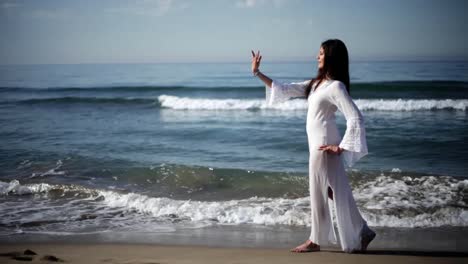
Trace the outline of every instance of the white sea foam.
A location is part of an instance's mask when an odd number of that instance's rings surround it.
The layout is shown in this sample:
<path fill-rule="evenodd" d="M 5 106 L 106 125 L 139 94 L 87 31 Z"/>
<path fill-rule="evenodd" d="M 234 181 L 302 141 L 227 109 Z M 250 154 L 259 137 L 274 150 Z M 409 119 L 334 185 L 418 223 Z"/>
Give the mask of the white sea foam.
<path fill-rule="evenodd" d="M 64 171 L 58 171 L 58 169 L 60 169 L 62 167 L 63 163 L 61 160 L 58 160 L 56 164 L 56 167 L 44 172 L 38 173 L 31 173 L 33 174 L 29 177 L 32 178 L 37 177 L 50 176 L 65 175 L 66 172 Z"/>
<path fill-rule="evenodd" d="M 452 226 L 468 226 L 468 217 L 467 202 L 465 195 L 468 191 L 468 180 L 456 180 L 451 177 L 436 177 L 432 176 L 414 177 L 405 176 L 399 179 L 385 176 L 379 176 L 374 180 L 366 182 L 353 190 L 354 197 L 363 210 L 364 215 L 371 225 L 395 227 L 416 227 L 439 226 L 447 225 Z"/>
<path fill-rule="evenodd" d="M 405 177 L 398 179 L 385 176 L 380 176 L 374 180 L 367 182 L 354 190 L 355 197 L 365 218 L 371 226 L 400 227 L 434 227 L 447 225 L 452 226 L 468 226 L 468 213 L 467 206 L 463 193 L 468 192 L 468 180 L 459 181 L 449 177 L 440 177 L 428 176 L 415 178 Z M 115 192 L 103 191 L 99 193 L 104 197 L 104 201 L 108 206 L 124 207 L 159 217 L 170 215 L 175 215 L 180 218 L 192 221 L 212 221 L 222 224 L 251 224 L 274 225 L 278 224 L 291 225 L 308 225 L 310 221 L 310 211 L 308 197 L 295 199 L 271 198 L 261 198 L 255 197 L 248 199 L 217 202 L 208 202 L 184 200 L 175 200 L 167 198 L 156 198 L 133 193 L 121 194 Z"/>
<path fill-rule="evenodd" d="M 46 193 L 55 190 L 78 192 L 83 192 L 87 195 L 73 196 L 80 200 L 85 199 L 102 208 L 103 204 L 109 210 L 125 210 L 131 214 L 136 211 L 158 219 L 176 219 L 180 223 L 192 224 L 199 223 L 236 225 L 241 224 L 280 225 L 294 225 L 298 226 L 309 225 L 310 221 L 310 206 L 308 197 L 294 199 L 253 197 L 246 199 L 223 201 L 203 201 L 179 200 L 163 197 L 153 197 L 136 193 L 124 193 L 111 190 L 100 190 L 90 189 L 78 186 L 58 185 L 51 185 L 46 183 L 26 184 L 22 185 L 16 180 L 9 182 L 0 182 L 0 195 L 19 195 L 41 193 Z M 436 177 L 432 176 L 414 177 L 405 176 L 401 177 L 380 176 L 374 179 L 360 184 L 353 189 L 353 194 L 364 217 L 370 226 L 397 227 L 424 227 L 453 226 L 468 226 L 468 205 L 465 195 L 468 191 L 468 180 L 460 180 L 450 177 Z M 15 214 L 15 221 L 21 221 L 21 215 Z M 0 206 L 0 211 L 12 209 Z M 28 213 L 27 220 L 32 217 Z M 47 204 L 42 205 L 49 208 Z"/>
<path fill-rule="evenodd" d="M 24 195 L 33 194 L 48 193 L 55 190 L 63 192 L 74 192 L 73 195 L 77 195 L 79 193 L 86 194 L 84 197 L 96 196 L 96 190 L 76 185 L 57 185 L 45 183 L 40 183 L 22 184 L 17 180 L 13 180 L 9 182 L 4 182 L 0 181 L 0 196 L 5 195 Z"/>
<path fill-rule="evenodd" d="M 305 100 L 301 99 L 297 99 L 291 100 L 271 106 L 268 106 L 264 100 L 258 99 L 217 99 L 197 98 L 181 97 L 166 95 L 160 95 L 158 100 L 162 107 L 179 110 L 253 110 L 270 109 L 290 111 L 297 110 L 303 110 L 307 109 L 307 104 Z M 444 110 L 453 110 L 466 111 L 468 108 L 468 100 L 464 99 L 445 99 L 441 100 L 431 99 L 356 99 L 355 102 L 358 107 L 364 111 L 376 110 L 383 111 L 411 111 Z"/>
<path fill-rule="evenodd" d="M 362 110 L 370 110 L 393 111 L 410 111 L 433 110 L 455 110 L 466 111 L 468 107 L 468 100 L 464 99 L 445 99 L 441 100 L 431 99 L 398 99 L 394 100 L 386 99 L 357 99 L 355 101 L 357 106 Z"/>
<path fill-rule="evenodd" d="M 165 95 L 162 95 L 157 98 L 162 107 L 180 110 L 254 110 L 270 108 L 284 110 L 297 110 L 306 109 L 307 107 L 304 100 L 293 100 L 270 107 L 268 107 L 264 100 L 250 99 L 211 99 L 195 98 L 181 97 Z"/>
<path fill-rule="evenodd" d="M 18 195 L 31 194 L 38 193 L 47 192 L 53 188 L 54 187 L 46 183 L 33 184 L 25 185 L 21 185 L 18 180 L 13 180 L 8 183 L 6 182 L 0 182 L 0 195 L 10 195 L 14 194 Z"/>
<path fill-rule="evenodd" d="M 116 207 L 126 207 L 130 209 L 135 209 L 141 212 L 150 214 L 156 217 L 164 217 L 170 215 L 175 215 L 181 219 L 187 219 L 191 221 L 210 221 L 221 224 L 256 224 L 273 225 L 277 224 L 292 225 L 305 225 L 310 222 L 309 203 L 309 198 L 292 199 L 272 198 L 260 198 L 254 197 L 249 199 L 239 200 L 205 202 L 201 201 L 179 200 L 175 200 L 167 198 L 155 198 L 133 193 L 125 194 L 120 194 L 113 192 L 103 191 L 99 193 L 105 198 L 104 202 L 109 206 Z"/>

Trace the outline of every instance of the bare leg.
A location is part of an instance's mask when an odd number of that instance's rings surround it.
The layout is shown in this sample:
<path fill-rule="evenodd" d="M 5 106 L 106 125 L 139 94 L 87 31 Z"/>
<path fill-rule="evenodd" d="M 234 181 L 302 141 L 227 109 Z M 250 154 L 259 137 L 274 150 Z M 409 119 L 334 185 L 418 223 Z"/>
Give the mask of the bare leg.
<path fill-rule="evenodd" d="M 311 252 L 320 251 L 320 246 L 316 244 L 309 240 L 307 240 L 307 241 L 300 245 L 292 249 L 291 248 L 291 252 L 300 253 Z"/>

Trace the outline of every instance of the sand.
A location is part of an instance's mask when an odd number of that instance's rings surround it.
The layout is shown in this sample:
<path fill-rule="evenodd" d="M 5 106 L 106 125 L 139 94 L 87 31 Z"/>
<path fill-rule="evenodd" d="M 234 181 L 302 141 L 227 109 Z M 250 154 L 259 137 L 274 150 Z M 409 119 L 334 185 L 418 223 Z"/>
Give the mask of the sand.
<path fill-rule="evenodd" d="M 0 256 L 0 263 L 90 263 L 120 263 L 124 264 L 134 263 L 138 264 L 175 263 L 202 263 L 206 264 L 215 263 L 255 263 L 259 264 L 284 263 L 293 263 L 297 264 L 306 263 L 318 263 L 322 264 L 331 263 L 361 263 L 383 264 L 422 263 L 468 263 L 468 253 L 444 252 L 402 251 L 371 250 L 366 254 L 348 254 L 333 250 L 325 250 L 321 252 L 305 253 L 292 253 L 286 248 L 282 249 L 240 248 L 192 246 L 178 246 L 135 244 L 107 244 L 39 243 L 33 244 L 12 243 L 8 244 L 0 244 L 0 253 L 15 252 L 24 252 L 27 248 L 37 253 L 31 261 L 17 260 L 7 256 Z M 64 262 L 58 262 L 42 259 L 47 255 L 51 255 Z"/>

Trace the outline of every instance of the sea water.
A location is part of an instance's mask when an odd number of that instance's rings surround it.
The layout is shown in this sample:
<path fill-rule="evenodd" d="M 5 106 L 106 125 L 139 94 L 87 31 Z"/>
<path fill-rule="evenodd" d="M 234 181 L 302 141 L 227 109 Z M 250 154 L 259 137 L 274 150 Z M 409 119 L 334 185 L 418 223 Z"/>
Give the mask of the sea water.
<path fill-rule="evenodd" d="M 295 99 L 273 106 L 265 104 L 265 86 L 249 72 L 250 64 L 240 63 L 85 64 L 73 65 L 0 65 L 0 239 L 21 234 L 73 235 L 128 232 L 165 233 L 186 228 L 195 229 L 210 226 L 234 226 L 247 230 L 265 227 L 306 227 L 310 221 L 307 171 L 308 154 L 305 121 L 307 106 L 304 99 Z M 467 176 L 468 152 L 466 145 L 468 126 L 468 62 L 429 62 L 357 61 L 351 63 L 351 95 L 365 117 L 369 154 L 348 172 L 356 201 L 360 210 L 370 226 L 381 228 L 462 228 L 464 233 L 468 224 L 468 180 Z M 284 82 L 309 80 L 316 72 L 315 63 L 304 62 L 262 64 L 262 71 L 270 77 Z M 337 121 L 342 134 L 346 128 L 344 117 L 338 112 Z"/>

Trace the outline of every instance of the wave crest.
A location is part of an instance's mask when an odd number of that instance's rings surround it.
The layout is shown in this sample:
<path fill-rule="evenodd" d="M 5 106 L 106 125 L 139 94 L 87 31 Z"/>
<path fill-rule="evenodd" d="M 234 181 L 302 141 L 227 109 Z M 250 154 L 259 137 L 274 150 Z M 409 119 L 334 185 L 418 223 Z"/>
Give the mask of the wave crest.
<path fill-rule="evenodd" d="M 21 185 L 18 180 L 14 180 L 8 183 L 6 182 L 0 182 L 0 195 L 22 195 L 26 194 L 43 193 L 50 191 L 54 187 L 46 183 L 35 184 L 25 185 Z"/>
<path fill-rule="evenodd" d="M 307 109 L 307 104 L 305 100 L 301 99 L 295 99 L 270 106 L 266 104 L 265 100 L 257 99 L 219 99 L 197 98 L 182 97 L 166 95 L 160 95 L 158 100 L 162 107 L 177 110 L 256 110 L 269 109 L 290 111 Z M 366 111 L 374 110 L 381 111 L 417 111 L 440 110 L 453 110 L 466 111 L 468 107 L 468 100 L 464 99 L 445 99 L 441 100 L 429 99 L 398 99 L 394 100 L 390 99 L 356 99 L 355 102 L 359 109 Z"/>
<path fill-rule="evenodd" d="M 429 99 L 407 99 L 409 100 L 401 99 L 392 100 L 384 99 L 358 99 L 354 101 L 358 107 L 362 110 L 369 110 L 392 111 L 414 111 L 437 110 L 455 110 L 466 111 L 468 107 L 468 100 L 464 99 L 445 99 L 441 100 Z"/>
<path fill-rule="evenodd" d="M 143 214 L 151 217 L 157 221 L 167 221 L 190 225 L 194 223 L 238 225 L 242 224 L 280 225 L 299 226 L 310 225 L 310 208 L 309 197 L 293 198 L 276 197 L 272 198 L 254 197 L 224 201 L 207 201 L 179 200 L 166 197 L 152 197 L 145 194 L 133 193 L 126 193 L 114 190 L 106 190 L 92 189 L 75 185 L 54 185 L 45 183 L 21 184 L 16 180 L 9 182 L 0 182 L 0 196 L 9 196 L 35 194 L 44 194 L 42 205 L 45 209 L 44 214 L 38 220 L 49 217 L 46 211 L 56 214 L 57 200 L 49 204 L 48 199 L 62 199 L 66 202 L 81 204 L 85 209 L 80 214 L 98 215 L 101 210 L 125 212 L 131 219 L 133 214 Z M 424 176 L 420 177 L 398 176 L 392 175 L 360 180 L 354 184 L 353 193 L 359 208 L 364 217 L 371 226 L 393 227 L 428 227 L 451 226 L 468 226 L 468 201 L 465 195 L 468 191 L 468 180 L 461 180 L 451 177 Z M 17 222 L 30 217 L 29 215 L 10 214 L 8 222 Z M 0 213 L 5 213 L 12 208 L 0 206 Z M 16 201 L 23 206 L 25 199 Z M 68 214 L 78 214 L 74 210 Z"/>
<path fill-rule="evenodd" d="M 415 177 L 404 177 L 400 180 L 386 176 L 381 176 L 357 188 L 353 192 L 360 209 L 369 225 L 373 226 L 394 227 L 427 227 L 450 226 L 468 226 L 468 203 L 464 199 L 462 193 L 468 191 L 468 180 L 458 181 L 450 177 L 439 179 L 433 176 Z M 134 193 L 123 194 L 107 191 L 99 192 L 104 198 L 103 202 L 112 207 L 124 207 L 157 217 L 171 216 L 190 221 L 203 221 L 221 224 L 310 225 L 310 210 L 309 197 L 292 199 L 280 198 L 267 198 L 253 197 L 248 199 L 213 202 L 184 200 L 175 200 L 167 198 L 157 198 Z"/>

